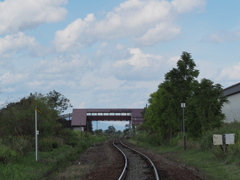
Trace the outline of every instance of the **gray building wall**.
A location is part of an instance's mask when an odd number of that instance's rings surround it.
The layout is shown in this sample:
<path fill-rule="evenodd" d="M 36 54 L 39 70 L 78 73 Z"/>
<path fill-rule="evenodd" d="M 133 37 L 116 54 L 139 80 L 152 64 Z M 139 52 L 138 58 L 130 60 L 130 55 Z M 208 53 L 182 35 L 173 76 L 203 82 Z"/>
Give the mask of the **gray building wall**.
<path fill-rule="evenodd" d="M 240 83 L 239 83 L 224 89 L 224 95 L 227 96 L 229 103 L 225 103 L 222 109 L 222 111 L 225 115 L 226 117 L 224 121 L 225 122 L 229 123 L 235 121 L 235 120 L 240 122 Z"/>

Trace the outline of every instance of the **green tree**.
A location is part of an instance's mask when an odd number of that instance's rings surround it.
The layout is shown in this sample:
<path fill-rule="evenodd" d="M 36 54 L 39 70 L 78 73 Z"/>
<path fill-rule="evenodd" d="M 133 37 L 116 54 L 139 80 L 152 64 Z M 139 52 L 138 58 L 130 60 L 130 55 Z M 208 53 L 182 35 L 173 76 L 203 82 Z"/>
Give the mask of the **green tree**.
<path fill-rule="evenodd" d="M 222 108 L 224 103 L 228 102 L 227 97 L 223 95 L 223 90 L 221 85 L 219 84 L 215 84 L 210 80 L 203 78 L 200 83 L 196 82 L 193 87 L 194 87 L 194 92 L 191 98 L 190 97 L 187 103 L 188 104 L 187 111 L 186 120 L 187 132 L 193 137 L 197 137 L 195 138 L 202 136 L 204 132 L 208 131 L 208 130 L 220 127 L 225 116 L 222 112 Z"/>
<path fill-rule="evenodd" d="M 174 105 L 174 106 L 170 108 L 174 108 L 175 118 L 177 118 L 173 120 L 180 122 L 181 122 L 182 117 L 182 113 L 181 108 L 179 108 L 181 103 L 186 103 L 187 99 L 192 96 L 191 95 L 193 91 L 192 86 L 199 74 L 199 70 L 194 69 L 196 65 L 190 54 L 191 53 L 183 52 L 180 59 L 177 63 L 177 68 L 174 68 L 165 75 L 165 82 L 168 82 L 166 88 L 169 94 L 171 94 L 171 100 L 173 101 Z"/>
<path fill-rule="evenodd" d="M 181 131 L 181 126 L 182 112 L 180 106 L 181 103 L 186 101 L 191 95 L 192 91 L 192 85 L 199 73 L 199 71 L 194 69 L 196 65 L 191 57 L 190 53 L 183 52 L 180 59 L 177 63 L 177 68 L 173 68 L 172 70 L 165 74 L 165 81 L 158 86 L 158 90 L 154 93 L 150 95 L 149 101 L 149 106 L 146 111 L 147 115 L 144 116 L 146 123 L 148 123 L 154 133 L 159 133 L 163 139 L 171 139 L 173 135 Z"/>
<path fill-rule="evenodd" d="M 40 114 L 39 113 L 38 122 L 38 128 L 42 135 L 51 134 L 54 132 L 54 128 L 57 123 L 56 123 L 55 119 L 57 118 L 57 114 L 53 109 L 49 108 L 41 100 L 33 98 L 31 95 L 30 97 L 26 97 L 22 98 L 19 102 L 13 103 L 8 104 L 5 108 L 1 109 L 0 114 L 1 127 L 0 128 L 1 133 L 5 136 L 10 135 L 19 136 L 23 136 L 34 135 L 34 114 L 35 108 L 36 106 L 44 113 Z"/>
<path fill-rule="evenodd" d="M 70 100 L 65 97 L 60 93 L 54 90 L 52 91 L 50 91 L 46 96 L 46 100 L 47 104 L 58 112 L 58 114 L 62 113 L 70 107 L 72 107 L 70 103 Z"/>
<path fill-rule="evenodd" d="M 220 84 L 213 84 L 213 82 L 207 79 L 203 79 L 200 83 L 195 79 L 199 76 L 199 71 L 195 69 L 196 65 L 190 54 L 191 53 L 183 52 L 180 59 L 177 63 L 177 68 L 174 68 L 165 74 L 165 81 L 159 85 L 157 91 L 151 94 L 149 100 L 148 99 L 149 106 L 145 108 L 144 115 L 144 127 L 151 133 L 157 134 L 161 136 L 162 140 L 168 140 L 178 133 L 182 131 L 182 110 L 180 106 L 181 103 L 186 103 L 186 128 L 187 132 L 194 137 L 198 137 L 208 130 L 220 126 L 224 116 L 221 112 L 222 105 L 227 101 L 223 94 L 223 90 Z"/>
<path fill-rule="evenodd" d="M 30 136 L 34 135 L 34 112 L 36 107 L 41 110 L 42 114 L 38 114 L 38 128 L 42 136 L 52 135 L 59 130 L 60 125 L 56 120 L 60 111 L 59 109 L 66 109 L 66 105 L 67 99 L 58 93 L 58 98 L 54 99 L 50 98 L 49 94 L 47 96 L 37 93 L 33 94 L 30 94 L 30 96 L 22 98 L 19 102 L 10 103 L 5 107 L 0 110 L 0 124 L 1 122 L 0 131 L 1 136 L 7 136 L 11 135 L 18 136 Z M 58 102 L 55 105 L 54 102 Z M 50 93 L 51 95 L 55 93 Z"/>
<path fill-rule="evenodd" d="M 114 126 L 108 126 L 108 130 L 107 128 L 106 132 L 111 134 L 115 132 L 116 130 Z"/>

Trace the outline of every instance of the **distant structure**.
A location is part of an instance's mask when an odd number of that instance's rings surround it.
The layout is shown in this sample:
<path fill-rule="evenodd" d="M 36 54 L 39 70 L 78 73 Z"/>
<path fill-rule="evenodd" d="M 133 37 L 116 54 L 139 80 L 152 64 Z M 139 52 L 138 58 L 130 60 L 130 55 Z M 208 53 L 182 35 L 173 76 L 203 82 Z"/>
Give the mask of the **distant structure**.
<path fill-rule="evenodd" d="M 75 130 L 79 130 L 81 131 L 88 130 L 88 121 L 129 121 L 129 127 L 135 126 L 143 123 L 144 120 L 142 116 L 142 113 L 144 109 L 73 109 L 72 113 L 71 115 L 67 115 L 64 117 L 72 117 L 71 122 L 71 127 Z"/>
<path fill-rule="evenodd" d="M 223 90 L 224 94 L 225 97 L 226 95 L 229 102 L 230 103 L 225 103 L 222 109 L 222 111 L 225 115 L 226 117 L 224 121 L 225 122 L 229 123 L 235 121 L 240 121 L 240 83 L 238 83 L 233 85 L 229 87 L 228 87 Z"/>

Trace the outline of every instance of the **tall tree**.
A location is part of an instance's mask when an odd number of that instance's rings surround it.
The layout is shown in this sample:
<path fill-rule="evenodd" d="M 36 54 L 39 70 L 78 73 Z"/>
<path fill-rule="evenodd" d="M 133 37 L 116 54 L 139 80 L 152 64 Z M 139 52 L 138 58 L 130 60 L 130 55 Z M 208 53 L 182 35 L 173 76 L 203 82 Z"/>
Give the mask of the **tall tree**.
<path fill-rule="evenodd" d="M 158 90 L 150 95 L 149 101 L 149 106 L 145 110 L 144 116 L 145 120 L 144 124 L 154 133 L 160 134 L 163 139 L 171 139 L 171 137 L 181 131 L 182 125 L 182 110 L 180 106 L 181 103 L 186 103 L 187 109 L 186 126 L 187 132 L 193 136 L 198 137 L 209 129 L 220 126 L 224 116 L 221 112 L 221 109 L 226 100 L 223 96 L 223 90 L 220 84 L 214 85 L 212 81 L 205 79 L 203 79 L 200 84 L 196 79 L 199 75 L 199 71 L 195 69 L 196 65 L 192 58 L 190 53 L 183 52 L 180 59 L 177 63 L 177 68 L 174 68 L 165 74 L 165 81 L 158 86 Z"/>
<path fill-rule="evenodd" d="M 72 107 L 70 103 L 70 100 L 65 97 L 60 93 L 54 90 L 52 91 L 50 91 L 46 96 L 46 100 L 48 105 L 56 110 L 57 110 L 58 114 L 62 113 L 70 107 Z"/>
<path fill-rule="evenodd" d="M 210 80 L 203 78 L 200 83 L 196 82 L 195 83 L 193 87 L 194 87 L 194 93 L 193 93 L 191 98 L 189 98 L 187 104 L 188 104 L 186 120 L 186 124 L 188 131 L 189 134 L 194 137 L 200 137 L 205 131 L 218 127 L 220 127 L 223 120 L 225 116 L 222 112 L 222 108 L 224 103 L 228 102 L 226 96 L 223 95 L 223 90 L 221 85 L 219 84 L 215 84 Z"/>

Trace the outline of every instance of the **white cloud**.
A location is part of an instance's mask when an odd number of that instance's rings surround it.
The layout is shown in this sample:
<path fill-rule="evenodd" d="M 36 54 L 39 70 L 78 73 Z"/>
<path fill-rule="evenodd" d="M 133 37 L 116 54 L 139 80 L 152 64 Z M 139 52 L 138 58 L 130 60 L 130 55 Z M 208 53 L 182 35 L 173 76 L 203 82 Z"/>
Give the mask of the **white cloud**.
<path fill-rule="evenodd" d="M 145 54 L 140 51 L 142 50 L 135 48 L 131 48 L 133 49 L 129 49 L 129 53 L 133 56 L 129 58 L 129 59 L 117 61 L 114 65 L 116 67 L 120 67 L 124 66 L 129 65 L 133 67 L 133 69 L 139 70 L 140 69 L 147 68 L 149 65 L 150 58 L 160 59 L 162 57 L 155 57 L 149 54 Z"/>
<path fill-rule="evenodd" d="M 235 81 L 239 82 L 240 80 L 239 73 L 240 75 L 240 63 L 237 64 L 231 67 L 227 67 L 222 69 L 220 73 L 220 78 L 224 80 L 231 81 Z"/>
<path fill-rule="evenodd" d="M 4 74 L 1 76 L 0 77 L 1 86 L 2 85 L 6 86 L 4 85 L 18 84 L 23 82 L 28 78 L 28 74 L 26 73 L 6 73 Z"/>
<path fill-rule="evenodd" d="M 31 49 L 35 49 L 38 45 L 35 39 L 36 38 L 30 37 L 21 32 L 18 32 L 18 33 L 10 35 L 5 36 L 4 38 L 0 38 L 0 56 L 9 56 L 11 53 L 11 55 L 22 50 Z"/>
<path fill-rule="evenodd" d="M 142 45 L 152 45 L 157 43 L 158 42 L 168 41 L 175 38 L 180 32 L 180 28 L 172 24 L 167 23 L 163 23 L 161 24 L 157 24 L 156 27 L 148 30 L 147 31 L 142 37 L 136 38 L 136 42 L 140 43 Z M 167 30 L 168 28 L 168 32 Z"/>
<path fill-rule="evenodd" d="M 15 32 L 30 28 L 35 27 L 43 23 L 49 23 L 56 22 L 60 21 L 64 19 L 67 13 L 66 9 L 65 9 L 61 7 L 62 5 L 67 3 L 67 0 L 37 0 L 35 1 L 31 0 L 6 0 L 2 2 L 0 2 L 0 20 L 1 24 L 0 29 L 0 34 L 8 33 L 10 32 L 15 33 Z"/>
<path fill-rule="evenodd" d="M 200 9 L 205 5 L 205 1 L 203 0 L 173 0 L 172 3 L 176 9 L 179 13 L 186 13 L 192 11 L 194 9 L 198 9 L 202 10 Z"/>
<path fill-rule="evenodd" d="M 88 30 L 89 25 L 93 22 L 95 18 L 93 14 L 89 14 L 84 20 L 80 19 L 80 18 L 76 20 L 70 24 L 63 30 L 57 31 L 55 35 L 54 43 L 57 50 L 61 52 L 62 51 L 64 51 L 74 49 L 77 47 L 81 47 L 87 45 L 92 42 L 91 37 L 86 36 L 86 34 L 85 34 Z"/>
<path fill-rule="evenodd" d="M 57 88 L 66 87 L 71 88 L 75 88 L 80 84 L 77 84 L 83 77 L 87 70 L 87 66 L 89 67 L 88 62 L 83 58 L 78 55 L 70 55 L 72 56 L 58 58 L 51 60 L 42 60 L 39 62 L 27 67 L 19 69 L 18 72 L 10 72 L 0 75 L 0 82 L 1 86 L 6 87 L 12 87 L 17 90 L 19 89 L 32 92 L 44 90 L 51 90 Z"/>
<path fill-rule="evenodd" d="M 237 41 L 240 39 L 240 30 L 236 30 L 234 31 L 230 31 L 222 32 L 218 31 L 212 34 L 205 37 L 205 38 L 203 39 L 208 40 L 212 42 L 217 43 L 232 42 Z"/>
<path fill-rule="evenodd" d="M 89 46 L 98 41 L 104 41 L 124 38 L 128 37 L 137 43 L 144 45 L 151 45 L 163 41 L 169 40 L 177 36 L 180 32 L 180 28 L 174 23 L 177 16 L 183 13 L 186 13 L 196 8 L 202 8 L 204 0 L 194 0 L 190 2 L 181 4 L 182 0 L 176 0 L 173 2 L 153 0 L 128 0 L 106 14 L 104 19 L 97 21 L 93 14 L 89 14 L 85 19 L 77 19 L 69 25 L 63 30 L 56 32 L 54 43 L 58 51 L 62 52 L 71 50 L 75 48 Z M 177 7 L 180 3 L 182 7 Z"/>
<path fill-rule="evenodd" d="M 176 66 L 176 58 L 170 57 L 170 58 L 157 55 L 143 53 L 140 49 L 136 48 L 130 48 L 129 51 L 129 55 L 127 59 L 120 60 L 116 62 L 113 64 L 115 76 L 120 79 L 129 80 L 140 80 L 138 81 L 147 80 L 153 80 L 160 79 L 164 78 L 164 75 L 173 65 Z"/>

